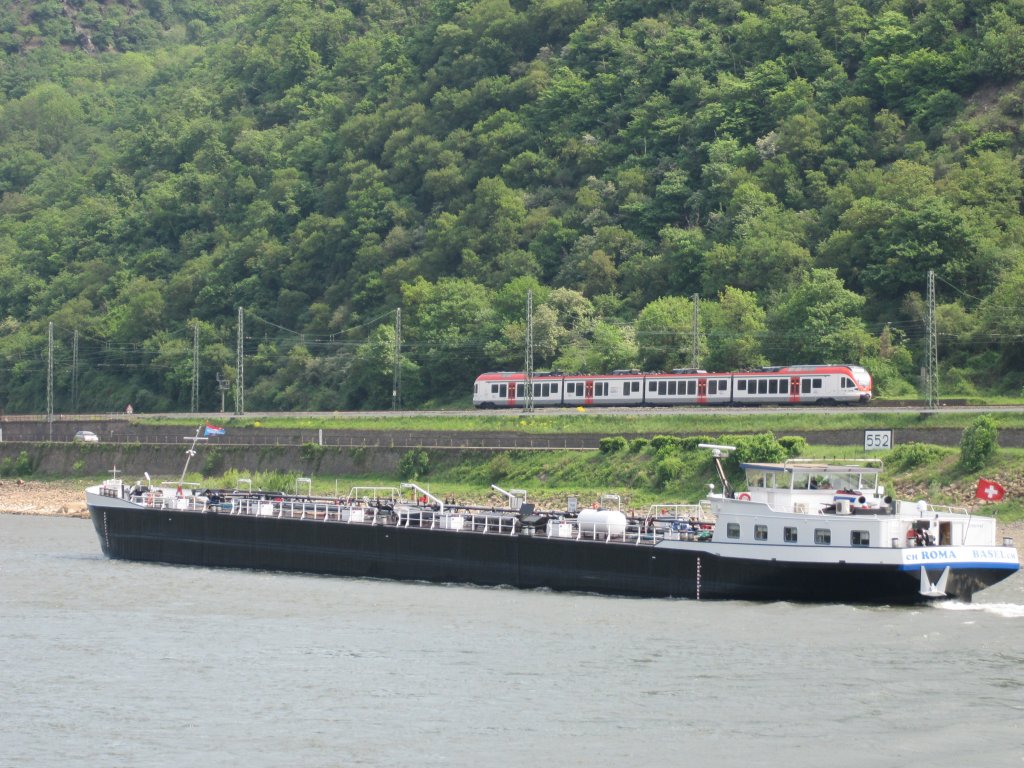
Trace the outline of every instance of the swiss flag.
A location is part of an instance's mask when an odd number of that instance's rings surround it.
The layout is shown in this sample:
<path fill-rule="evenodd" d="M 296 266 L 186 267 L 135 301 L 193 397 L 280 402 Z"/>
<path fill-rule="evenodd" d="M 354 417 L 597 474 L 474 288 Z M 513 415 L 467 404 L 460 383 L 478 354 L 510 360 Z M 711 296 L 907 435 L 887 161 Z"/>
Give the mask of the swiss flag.
<path fill-rule="evenodd" d="M 975 497 L 981 499 L 989 501 L 1000 501 L 1005 497 L 1006 491 L 999 483 L 982 478 L 979 478 L 976 490 Z"/>

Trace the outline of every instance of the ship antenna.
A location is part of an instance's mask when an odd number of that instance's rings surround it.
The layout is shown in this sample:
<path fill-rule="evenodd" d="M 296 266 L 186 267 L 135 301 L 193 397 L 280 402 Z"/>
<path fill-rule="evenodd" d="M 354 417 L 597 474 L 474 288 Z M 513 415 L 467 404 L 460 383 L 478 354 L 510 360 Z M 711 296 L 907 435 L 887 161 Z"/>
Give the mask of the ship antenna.
<path fill-rule="evenodd" d="M 200 437 L 200 433 L 203 429 L 203 425 L 200 425 L 197 429 L 195 436 L 191 438 L 185 437 L 184 440 L 192 440 L 191 446 L 189 448 L 186 452 L 187 457 L 179 483 L 184 483 L 189 463 L 192 457 L 196 455 L 195 447 L 197 442 L 201 440 L 209 440 L 205 437 Z"/>
<path fill-rule="evenodd" d="M 706 444 L 700 443 L 697 447 L 711 450 L 717 473 L 722 484 L 723 494 L 725 498 L 734 498 L 733 490 L 728 480 L 722 464 L 722 458 L 727 457 L 729 453 L 736 450 L 734 446 L 710 444 Z"/>

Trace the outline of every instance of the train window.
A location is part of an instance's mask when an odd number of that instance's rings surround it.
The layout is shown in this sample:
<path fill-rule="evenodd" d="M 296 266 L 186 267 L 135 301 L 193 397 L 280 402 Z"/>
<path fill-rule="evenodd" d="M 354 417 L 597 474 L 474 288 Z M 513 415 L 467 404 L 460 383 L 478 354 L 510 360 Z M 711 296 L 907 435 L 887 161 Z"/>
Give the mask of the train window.
<path fill-rule="evenodd" d="M 769 381 L 769 387 L 768 394 L 778 394 L 778 380 L 774 379 Z"/>
<path fill-rule="evenodd" d="M 631 391 L 639 393 L 641 388 L 641 384 L 640 381 L 632 381 Z"/>
<path fill-rule="evenodd" d="M 507 385 L 501 384 L 499 386 L 499 390 L 498 394 L 500 398 L 505 398 L 507 395 Z"/>
<path fill-rule="evenodd" d="M 665 395 L 667 390 L 667 385 L 665 381 L 658 381 L 658 395 Z"/>
<path fill-rule="evenodd" d="M 557 394 L 559 390 L 559 386 L 557 383 L 553 383 L 549 386 L 551 386 L 551 390 L 550 390 L 552 394 Z"/>
<path fill-rule="evenodd" d="M 656 391 L 657 387 L 657 383 L 654 381 L 650 381 L 648 384 L 648 390 L 652 393 Z"/>
<path fill-rule="evenodd" d="M 746 389 L 746 380 L 737 380 L 737 391 L 745 391 Z"/>
<path fill-rule="evenodd" d="M 779 392 L 782 394 L 788 394 L 789 379 L 781 379 L 779 382 Z"/>
<path fill-rule="evenodd" d="M 796 527 L 786 526 L 784 529 L 784 541 L 788 543 L 797 543 L 798 539 L 798 532 Z"/>
<path fill-rule="evenodd" d="M 708 394 L 713 395 L 717 394 L 717 386 L 718 380 L 710 380 L 708 383 Z"/>
<path fill-rule="evenodd" d="M 747 384 L 748 394 L 757 394 L 757 380 L 748 380 Z"/>
<path fill-rule="evenodd" d="M 816 378 L 812 380 L 812 385 L 814 389 L 820 389 L 822 386 L 822 379 L 820 378 Z"/>
<path fill-rule="evenodd" d="M 801 381 L 801 393 L 806 394 L 811 392 L 811 379 L 807 378 L 803 378 Z"/>
<path fill-rule="evenodd" d="M 719 389 L 724 392 L 728 392 L 728 382 L 725 378 L 719 381 Z"/>
<path fill-rule="evenodd" d="M 767 525 L 759 524 L 755 524 L 754 529 L 754 536 L 755 540 L 763 541 L 767 540 L 767 532 L 768 530 Z"/>
<path fill-rule="evenodd" d="M 491 387 L 491 394 L 494 395 L 498 395 L 499 391 L 499 385 L 497 384 L 492 384 Z"/>
<path fill-rule="evenodd" d="M 516 385 L 516 398 L 523 398 L 525 395 L 525 385 L 521 383 Z"/>
<path fill-rule="evenodd" d="M 768 381 L 764 379 L 760 379 L 758 383 L 758 394 L 767 394 L 767 387 Z"/>
<path fill-rule="evenodd" d="M 609 382 L 599 382 L 594 384 L 594 396 L 608 396 L 609 392 Z"/>
<path fill-rule="evenodd" d="M 677 381 L 669 381 L 667 387 L 668 387 L 667 392 L 668 395 L 676 395 Z"/>
<path fill-rule="evenodd" d="M 858 531 L 856 530 L 851 532 L 851 546 L 870 546 L 870 536 L 869 531 Z"/>
<path fill-rule="evenodd" d="M 727 537 L 730 538 L 736 539 L 740 538 L 740 527 L 739 523 L 729 522 L 727 525 Z"/>
<path fill-rule="evenodd" d="M 845 389 L 851 388 L 855 387 L 853 381 L 847 377 L 844 376 L 842 379 L 841 387 Z"/>
<path fill-rule="evenodd" d="M 814 544 L 827 545 L 831 543 L 831 533 L 830 529 L 824 528 L 816 528 L 814 531 Z"/>
<path fill-rule="evenodd" d="M 692 395 L 696 394 L 696 382 L 691 380 L 687 384 L 687 394 Z"/>

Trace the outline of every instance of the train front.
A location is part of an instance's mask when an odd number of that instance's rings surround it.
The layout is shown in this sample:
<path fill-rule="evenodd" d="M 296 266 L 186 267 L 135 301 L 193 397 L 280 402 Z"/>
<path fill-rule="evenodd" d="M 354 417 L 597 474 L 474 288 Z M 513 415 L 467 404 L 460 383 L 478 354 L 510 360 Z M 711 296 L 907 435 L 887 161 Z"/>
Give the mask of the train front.
<path fill-rule="evenodd" d="M 859 396 L 860 403 L 866 403 L 871 400 L 873 392 L 873 382 L 870 373 L 864 368 L 860 366 L 850 366 L 850 370 L 854 380 Z"/>

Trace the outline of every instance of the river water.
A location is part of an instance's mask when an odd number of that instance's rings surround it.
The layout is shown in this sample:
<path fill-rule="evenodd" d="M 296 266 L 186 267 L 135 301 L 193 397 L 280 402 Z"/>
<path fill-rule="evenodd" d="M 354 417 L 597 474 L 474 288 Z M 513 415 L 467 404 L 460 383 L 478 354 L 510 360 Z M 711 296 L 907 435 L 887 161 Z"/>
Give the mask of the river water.
<path fill-rule="evenodd" d="M 933 766 L 1024 766 L 1024 578 L 1021 574 L 977 596 L 975 604 L 893 608 L 636 599 L 138 564 L 103 559 L 90 521 L 0 515 L 0 766 L 474 766 Z"/>

